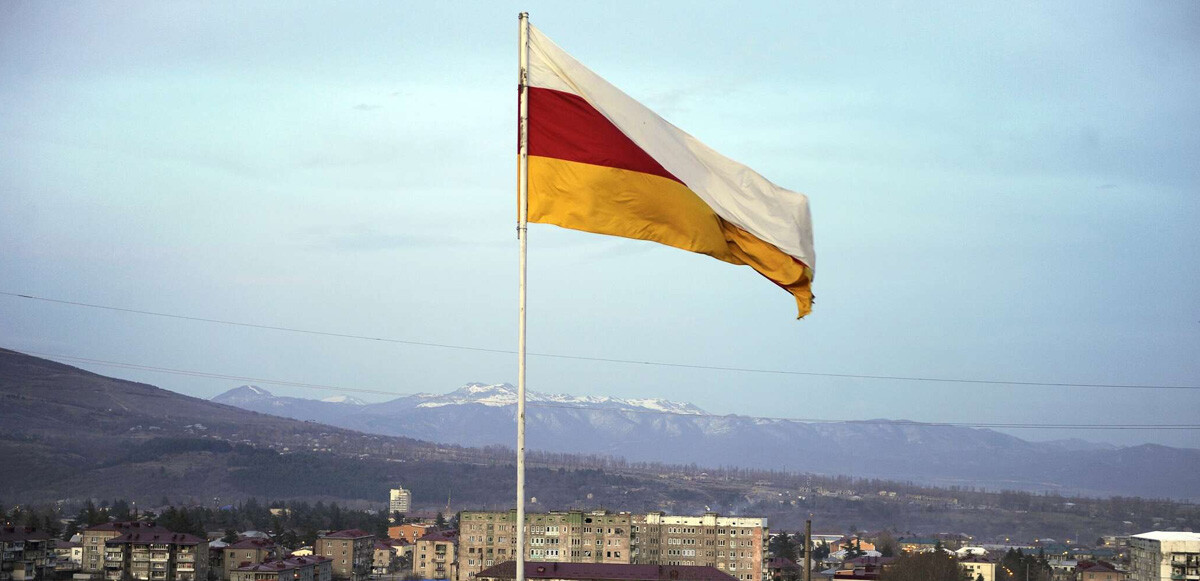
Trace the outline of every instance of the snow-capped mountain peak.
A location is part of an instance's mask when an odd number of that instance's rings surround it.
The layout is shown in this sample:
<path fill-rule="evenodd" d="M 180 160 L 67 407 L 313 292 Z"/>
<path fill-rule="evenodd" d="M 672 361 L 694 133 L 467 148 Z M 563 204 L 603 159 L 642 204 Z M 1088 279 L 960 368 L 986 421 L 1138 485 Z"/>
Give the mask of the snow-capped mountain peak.
<path fill-rule="evenodd" d="M 603 396 L 578 396 L 566 394 L 548 394 L 529 390 L 526 395 L 527 402 L 539 402 L 573 407 L 590 408 L 643 410 L 692 415 L 708 415 L 705 411 L 692 404 L 653 398 L 638 398 L 626 399 Z M 477 404 L 492 407 L 501 407 L 517 404 L 518 392 L 515 387 L 508 383 L 497 384 L 470 383 L 448 394 L 442 395 L 420 394 L 424 401 L 416 407 L 431 408 L 453 405 Z"/>
<path fill-rule="evenodd" d="M 337 396 L 333 396 L 321 399 L 322 402 L 362 406 L 367 405 L 366 402 L 354 397 L 345 395 L 339 395 Z"/>

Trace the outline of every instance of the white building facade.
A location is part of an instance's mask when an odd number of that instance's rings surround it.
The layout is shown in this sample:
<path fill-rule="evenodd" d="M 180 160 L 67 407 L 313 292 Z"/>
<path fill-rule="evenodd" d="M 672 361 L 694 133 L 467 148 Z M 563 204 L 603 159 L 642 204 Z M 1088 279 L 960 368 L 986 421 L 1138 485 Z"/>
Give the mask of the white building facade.
<path fill-rule="evenodd" d="M 1130 539 L 1130 560 L 1129 581 L 1200 581 L 1200 533 L 1161 531 L 1156 531 L 1134 535 Z"/>
<path fill-rule="evenodd" d="M 401 487 L 396 489 L 390 489 L 389 496 L 389 517 L 393 516 L 398 512 L 406 515 L 411 510 L 411 492 Z"/>

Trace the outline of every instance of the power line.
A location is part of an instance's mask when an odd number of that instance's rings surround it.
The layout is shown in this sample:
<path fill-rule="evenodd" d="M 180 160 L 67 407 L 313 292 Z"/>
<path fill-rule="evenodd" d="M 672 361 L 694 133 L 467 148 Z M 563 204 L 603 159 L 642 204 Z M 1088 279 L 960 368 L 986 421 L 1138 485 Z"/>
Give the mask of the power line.
<path fill-rule="evenodd" d="M 940 383 L 1109 389 L 1200 390 L 1200 385 L 1120 384 L 1112 384 L 1036 381 L 1015 381 L 990 379 L 835 373 L 691 364 L 648 360 L 636 360 L 549 353 L 529 352 L 527 356 L 536 357 L 618 364 L 746 373 L 875 380 Z M 119 307 L 0 291 L 0 295 L 37 301 L 134 314 L 233 326 L 331 337 L 446 349 L 502 354 L 515 354 L 516 350 L 491 348 L 323 331 L 291 327 L 243 322 Z"/>
<path fill-rule="evenodd" d="M 845 420 L 821 418 L 800 418 L 727 415 L 723 416 L 648 409 L 623 408 L 605 411 L 665 416 L 702 417 L 713 420 L 730 419 L 747 419 L 810 424 L 828 424 L 847 423 L 851 424 L 908 425 L 923 427 L 954 427 L 1008 429 L 1116 430 L 1200 430 L 1200 424 L 1089 424 L 972 422 L 926 422 L 883 420 Z M 347 387 L 243 376 L 152 366 L 147 365 L 27 351 L 26 354 L 52 359 L 179 375 L 250 381 L 267 384 L 347 392 L 377 394 L 395 396 L 410 396 L 415 394 L 373 389 Z M 530 401 L 526 405 L 531 407 L 590 410 L 594 412 L 596 408 L 566 403 Z"/>

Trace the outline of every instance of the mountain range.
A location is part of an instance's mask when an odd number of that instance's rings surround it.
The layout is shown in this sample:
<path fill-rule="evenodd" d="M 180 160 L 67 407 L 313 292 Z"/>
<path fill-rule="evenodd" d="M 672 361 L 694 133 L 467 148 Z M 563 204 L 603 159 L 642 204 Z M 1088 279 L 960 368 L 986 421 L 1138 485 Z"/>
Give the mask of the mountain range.
<path fill-rule="evenodd" d="M 1151 445 L 1120 447 L 1077 440 L 1036 443 L 991 430 L 887 420 L 822 423 L 711 414 L 691 404 L 657 399 L 626 399 L 529 393 L 527 397 L 527 447 L 541 451 L 616 456 L 632 461 L 794 471 L 910 481 L 941 486 L 962 486 L 1101 495 L 1132 495 L 1189 499 L 1200 499 L 1200 450 Z M 466 446 L 513 445 L 517 391 L 510 385 L 473 383 L 446 394 L 417 394 L 383 402 L 358 405 L 276 396 L 257 386 L 242 386 L 214 397 L 212 401 L 264 413 L 329 424 L 352 430 Z"/>

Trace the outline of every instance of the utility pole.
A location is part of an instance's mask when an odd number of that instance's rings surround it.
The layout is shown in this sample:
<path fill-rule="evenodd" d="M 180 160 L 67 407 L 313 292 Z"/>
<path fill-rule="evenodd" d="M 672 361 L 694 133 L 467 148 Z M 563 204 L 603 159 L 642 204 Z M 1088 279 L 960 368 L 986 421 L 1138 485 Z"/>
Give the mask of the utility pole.
<path fill-rule="evenodd" d="M 806 520 L 805 535 L 804 560 L 804 581 L 812 581 L 812 553 L 813 545 L 811 536 L 812 532 L 812 523 L 811 518 Z"/>

